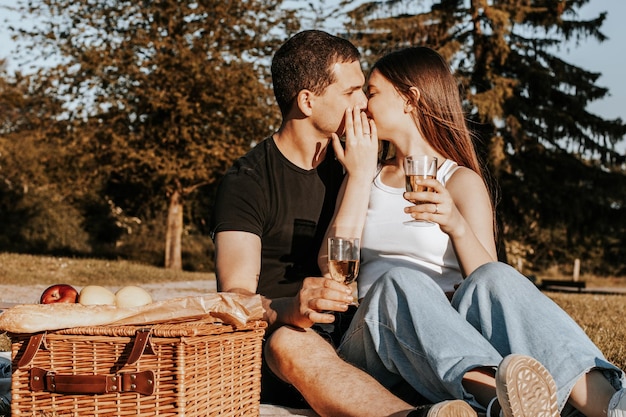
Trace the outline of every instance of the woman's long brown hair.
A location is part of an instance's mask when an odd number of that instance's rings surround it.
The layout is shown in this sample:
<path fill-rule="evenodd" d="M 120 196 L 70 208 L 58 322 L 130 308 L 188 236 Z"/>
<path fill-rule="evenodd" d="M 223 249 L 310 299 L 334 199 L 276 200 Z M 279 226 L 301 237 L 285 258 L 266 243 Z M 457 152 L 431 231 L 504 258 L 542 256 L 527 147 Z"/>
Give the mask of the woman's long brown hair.
<path fill-rule="evenodd" d="M 490 193 L 495 216 L 494 191 L 487 171 L 482 168 L 476 152 L 472 134 L 467 125 L 461 102 L 458 84 L 447 63 L 436 51 L 427 47 L 409 47 L 389 53 L 376 62 L 371 71 L 378 70 L 382 76 L 392 83 L 398 92 L 414 106 L 413 118 L 422 136 L 432 148 L 445 157 L 476 172 L 483 180 Z M 387 158 L 393 151 L 388 143 L 383 143 L 383 159 Z M 420 91 L 418 99 L 411 91 L 412 86 Z M 494 217 L 494 231 L 497 224 Z"/>

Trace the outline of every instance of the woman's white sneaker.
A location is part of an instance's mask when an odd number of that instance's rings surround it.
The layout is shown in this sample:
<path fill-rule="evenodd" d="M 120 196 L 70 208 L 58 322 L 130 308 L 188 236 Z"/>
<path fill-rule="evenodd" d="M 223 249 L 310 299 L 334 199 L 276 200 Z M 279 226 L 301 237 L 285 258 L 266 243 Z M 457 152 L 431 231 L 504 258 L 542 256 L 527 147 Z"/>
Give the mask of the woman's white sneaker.
<path fill-rule="evenodd" d="M 506 356 L 499 366 L 496 373 L 496 390 L 499 403 L 502 409 L 501 415 L 505 417 L 559 417 L 557 398 L 557 390 L 556 385 L 551 375 L 543 365 L 533 358 L 517 354 Z M 626 417 L 626 414 L 616 414 L 615 417 Z"/>

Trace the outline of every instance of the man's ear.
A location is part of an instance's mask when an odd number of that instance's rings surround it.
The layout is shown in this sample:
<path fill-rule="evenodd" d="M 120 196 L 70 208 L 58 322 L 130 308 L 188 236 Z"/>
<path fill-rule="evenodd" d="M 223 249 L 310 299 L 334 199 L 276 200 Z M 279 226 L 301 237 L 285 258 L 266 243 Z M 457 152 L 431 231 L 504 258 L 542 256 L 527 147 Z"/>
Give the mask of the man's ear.
<path fill-rule="evenodd" d="M 420 98 L 421 94 L 420 90 L 416 87 L 410 87 L 407 102 L 406 100 L 405 106 L 404 108 L 405 112 L 410 112 L 415 108 L 417 108 Z"/>
<path fill-rule="evenodd" d="M 306 116 L 310 116 L 312 113 L 312 107 L 315 95 L 309 90 L 303 88 L 298 94 L 296 98 L 296 103 L 301 113 Z"/>

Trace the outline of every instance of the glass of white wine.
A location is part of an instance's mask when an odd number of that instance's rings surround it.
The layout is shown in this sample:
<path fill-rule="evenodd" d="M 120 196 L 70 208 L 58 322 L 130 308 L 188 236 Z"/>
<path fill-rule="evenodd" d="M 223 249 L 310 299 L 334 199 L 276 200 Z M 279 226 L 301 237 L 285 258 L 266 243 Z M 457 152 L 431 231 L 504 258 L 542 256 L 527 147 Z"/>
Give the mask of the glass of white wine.
<path fill-rule="evenodd" d="M 360 255 L 360 246 L 359 238 L 328 237 L 328 264 L 330 275 L 336 281 L 349 285 L 357 278 L 359 269 Z"/>
<path fill-rule="evenodd" d="M 417 184 L 417 180 L 424 179 L 435 179 L 437 172 L 437 158 L 433 156 L 423 155 L 414 155 L 405 157 L 404 164 L 406 183 L 406 191 L 413 192 L 433 191 L 428 187 Z M 430 226 L 435 224 L 425 220 L 414 220 L 406 221 L 402 224 L 413 226 Z M 410 200 L 414 204 L 421 204 L 421 202 Z"/>

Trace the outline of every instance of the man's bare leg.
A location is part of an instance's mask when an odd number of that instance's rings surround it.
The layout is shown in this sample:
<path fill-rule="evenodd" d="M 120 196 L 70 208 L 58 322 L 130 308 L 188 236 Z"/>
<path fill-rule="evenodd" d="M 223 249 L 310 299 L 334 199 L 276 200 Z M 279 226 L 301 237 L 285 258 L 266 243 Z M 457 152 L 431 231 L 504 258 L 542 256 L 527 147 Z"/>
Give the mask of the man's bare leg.
<path fill-rule="evenodd" d="M 368 374 L 341 359 L 330 344 L 312 330 L 304 330 L 287 327 L 281 327 L 272 334 L 266 343 L 266 359 L 273 372 L 279 377 L 295 386 L 315 411 L 322 416 L 340 417 L 345 416 L 376 417 L 384 416 L 405 417 L 414 407 L 395 396 Z"/>

